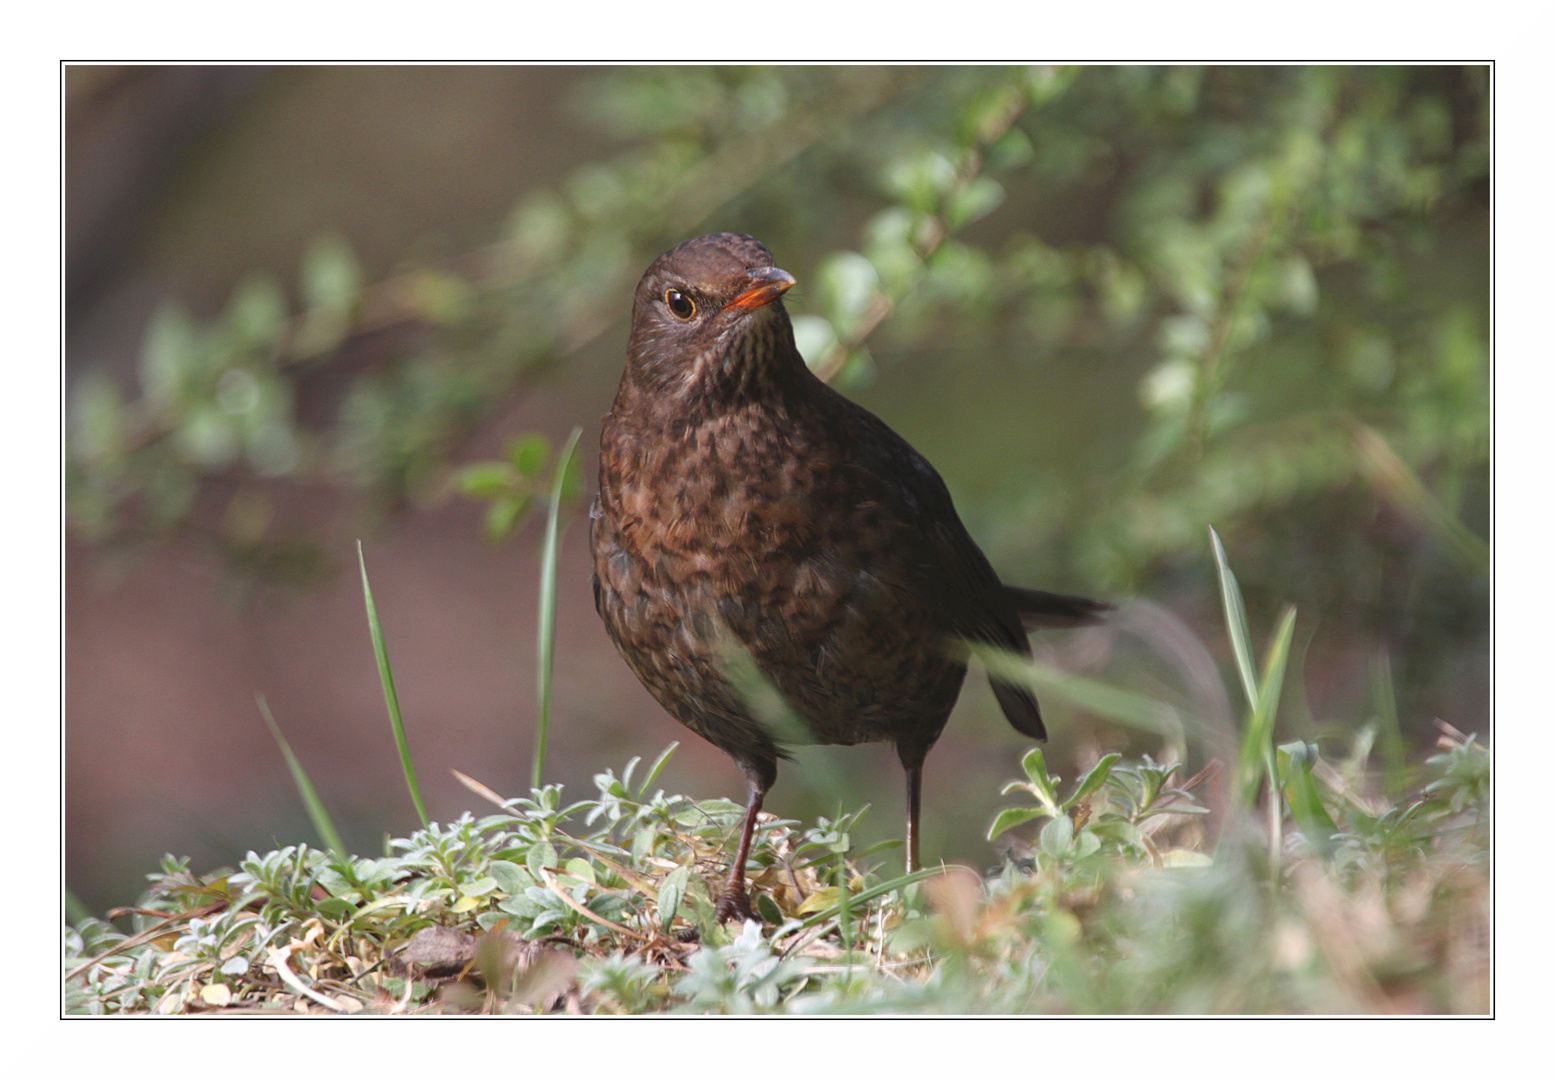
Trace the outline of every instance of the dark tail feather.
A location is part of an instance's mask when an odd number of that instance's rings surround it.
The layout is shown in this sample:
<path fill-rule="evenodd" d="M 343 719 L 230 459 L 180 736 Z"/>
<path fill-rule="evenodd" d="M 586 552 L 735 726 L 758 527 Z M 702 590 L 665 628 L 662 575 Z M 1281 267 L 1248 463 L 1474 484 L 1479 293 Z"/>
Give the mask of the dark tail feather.
<path fill-rule="evenodd" d="M 1047 735 L 1037 702 L 1029 689 L 1007 683 L 990 680 L 991 686 L 1004 714 L 1012 726 L 1021 733 L 1033 739 L 1045 742 Z"/>
<path fill-rule="evenodd" d="M 1025 630 L 1078 627 L 1099 622 L 1105 612 L 1112 611 L 1112 605 L 1087 599 L 1005 585 L 1005 590 Z M 1006 718 L 1017 731 L 1033 739 L 1045 740 L 1047 735 L 1038 704 L 1030 689 L 1024 686 L 991 679 L 991 686 Z M 1020 651 L 1029 655 L 1029 644 L 1018 637 Z M 1004 632 L 1012 635 L 1015 628 L 1011 627 Z"/>
<path fill-rule="evenodd" d="M 1114 607 L 1106 603 L 1083 598 L 1005 585 L 1005 591 L 1013 602 L 1025 630 L 1072 628 L 1096 623 Z"/>

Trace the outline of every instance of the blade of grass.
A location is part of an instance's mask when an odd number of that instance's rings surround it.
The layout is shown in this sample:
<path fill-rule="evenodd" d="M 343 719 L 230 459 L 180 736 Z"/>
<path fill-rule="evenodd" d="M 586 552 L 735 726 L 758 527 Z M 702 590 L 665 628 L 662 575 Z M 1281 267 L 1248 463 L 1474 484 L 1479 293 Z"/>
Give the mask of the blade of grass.
<path fill-rule="evenodd" d="M 582 430 L 581 426 L 575 426 L 558 459 L 554 473 L 541 561 L 540 591 L 538 621 L 538 676 L 537 680 L 538 712 L 535 749 L 532 767 L 532 788 L 541 788 L 548 740 L 549 716 L 555 645 L 555 599 L 556 565 L 559 547 L 560 515 L 563 488 Z"/>
<path fill-rule="evenodd" d="M 840 850 L 836 854 L 838 866 L 838 912 L 839 928 L 845 953 L 852 955 L 851 899 L 849 892 L 848 870 L 845 852 Z"/>
<path fill-rule="evenodd" d="M 357 542 L 364 597 L 370 633 L 389 716 L 406 783 L 421 824 L 425 827 L 429 822 L 420 793 L 409 749 L 394 682 L 381 627 L 369 584 L 361 542 Z"/>
<path fill-rule="evenodd" d="M 314 828 L 323 842 L 338 857 L 345 860 L 349 855 L 327 812 L 304 770 L 275 721 L 265 698 L 261 695 L 256 695 L 256 702 L 263 717 L 282 753 Z"/>
<path fill-rule="evenodd" d="M 1389 654 L 1385 646 L 1380 649 L 1373 668 L 1374 708 L 1379 730 L 1384 769 L 1384 791 L 1391 801 L 1401 797 L 1407 785 L 1405 750 L 1398 720 L 1395 691 Z"/>
<path fill-rule="evenodd" d="M 1281 694 L 1295 624 L 1296 608 L 1287 605 L 1266 656 L 1260 686 L 1260 694 L 1245 733 L 1239 765 L 1240 786 L 1238 795 L 1242 809 L 1249 807 L 1258 787 L 1257 776 L 1260 764 L 1268 783 L 1269 801 L 1271 860 L 1277 874 L 1282 845 L 1282 810 L 1279 796 L 1280 788 L 1274 740 L 1275 719 Z"/>
<path fill-rule="evenodd" d="M 1482 575 L 1488 575 L 1490 570 L 1490 548 L 1431 492 L 1419 475 L 1403 461 L 1379 432 L 1364 423 L 1352 421 L 1351 434 L 1363 475 L 1383 498 L 1430 530 L 1465 567 Z"/>
<path fill-rule="evenodd" d="M 1029 685 L 1036 690 L 1056 693 L 1078 707 L 1123 724 L 1181 742 L 1186 740 L 1185 720 L 1195 725 L 1195 737 L 1206 741 L 1211 735 L 1196 716 L 1185 716 L 1170 704 L 1138 693 L 1067 672 L 1059 668 L 1014 652 L 967 640 L 968 649 L 990 674 Z"/>
<path fill-rule="evenodd" d="M 1259 763 L 1271 763 L 1274 759 L 1273 730 L 1293 634 L 1296 612 L 1295 606 L 1286 606 L 1265 657 L 1259 695 L 1244 737 L 1241 760 L 1244 766 L 1251 766 L 1255 772 Z"/>
<path fill-rule="evenodd" d="M 1259 692 L 1253 661 L 1253 651 L 1242 594 L 1221 541 L 1213 527 L 1209 528 L 1228 631 L 1238 671 L 1250 707 L 1257 708 Z"/>

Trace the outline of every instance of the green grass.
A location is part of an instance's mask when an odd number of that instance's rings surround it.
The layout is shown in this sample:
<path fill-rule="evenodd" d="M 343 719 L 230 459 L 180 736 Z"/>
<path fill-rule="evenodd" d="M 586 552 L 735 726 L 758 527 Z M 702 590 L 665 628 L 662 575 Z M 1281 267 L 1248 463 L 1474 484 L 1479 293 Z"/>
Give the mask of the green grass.
<path fill-rule="evenodd" d="M 1041 750 L 1027 752 L 988 831 L 1009 847 L 993 866 L 892 873 L 876 849 L 856 850 L 852 838 L 860 812 L 832 821 L 763 820 L 749 875 L 762 923 L 720 927 L 712 915 L 743 810 L 730 800 L 695 801 L 654 787 L 673 745 L 639 775 L 640 758 L 596 776 L 589 796 L 569 802 L 555 784 L 507 800 L 466 779 L 494 809 L 388 841 L 376 857 L 345 854 L 303 769 L 266 713 L 326 848 L 300 844 L 247 856 L 236 869 L 195 873 L 185 860 L 167 856 L 140 904 L 100 919 L 78 915 L 64 933 L 65 997 L 69 1012 L 690 1013 L 1344 1013 L 1489 1011 L 1488 754 L 1476 739 L 1443 727 L 1436 754 L 1413 770 L 1391 751 L 1374 767 L 1375 727 L 1357 730 L 1345 745 L 1275 744 L 1275 714 L 1289 651 L 1293 612 L 1280 619 L 1259 671 L 1238 588 L 1217 538 L 1212 544 L 1247 711 L 1235 763 L 1212 762 L 1189 778 L 1180 761 L 1103 757 L 1072 782 L 1051 775 Z M 1006 656 L 994 662 L 1084 706 L 1164 734 L 1194 732 L 1163 703 Z M 382 633 L 368 593 L 369 620 L 392 717 L 398 715 Z M 1227 770 L 1232 798 L 1217 797 Z"/>
<path fill-rule="evenodd" d="M 531 784 L 536 789 L 542 785 L 549 730 L 552 676 L 554 667 L 556 562 L 560 544 L 560 523 L 568 475 L 574 461 L 574 453 L 582 432 L 582 427 L 574 427 L 568 440 L 558 458 L 550 494 L 542 552 L 538 617 L 537 646 L 538 655 L 536 744 L 533 758 Z"/>

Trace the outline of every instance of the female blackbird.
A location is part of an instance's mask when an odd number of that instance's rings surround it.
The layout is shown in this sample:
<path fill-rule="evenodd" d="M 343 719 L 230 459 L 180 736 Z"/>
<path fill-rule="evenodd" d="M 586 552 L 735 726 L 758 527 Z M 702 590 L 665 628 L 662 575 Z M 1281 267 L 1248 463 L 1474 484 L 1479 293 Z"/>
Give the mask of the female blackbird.
<path fill-rule="evenodd" d="M 907 774 L 906 867 L 917 868 L 921 766 L 948 718 L 966 673 L 967 640 L 1031 655 L 1023 629 L 1093 622 L 1106 604 L 1003 586 L 959 519 L 944 483 L 925 459 L 874 415 L 835 392 L 810 372 L 798 351 L 781 296 L 795 282 L 752 237 L 725 233 L 687 241 L 654 261 L 636 290 L 625 372 L 602 431 L 599 494 L 590 512 L 596 607 L 620 653 L 651 694 L 680 722 L 731 755 L 749 781 L 750 796 L 737 855 L 719 906 L 719 919 L 751 914 L 743 876 L 756 820 L 786 742 L 833 744 L 892 741 Z M 992 686 L 1009 723 L 1029 738 L 1046 738 L 1037 703 L 1027 688 L 995 679 Z M 761 706 L 764 687 L 775 688 L 783 704 Z"/>

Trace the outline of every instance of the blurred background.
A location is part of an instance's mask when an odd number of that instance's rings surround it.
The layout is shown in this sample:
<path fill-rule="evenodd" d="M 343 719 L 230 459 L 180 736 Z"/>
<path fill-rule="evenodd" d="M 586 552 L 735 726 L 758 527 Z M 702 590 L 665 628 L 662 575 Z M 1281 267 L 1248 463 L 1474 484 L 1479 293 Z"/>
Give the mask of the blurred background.
<path fill-rule="evenodd" d="M 594 773 L 681 742 L 660 783 L 694 797 L 744 797 L 734 765 L 661 712 L 617 658 L 593 611 L 585 533 L 599 423 L 620 374 L 632 286 L 658 252 L 704 231 L 752 232 L 801 283 L 787 297 L 807 362 L 898 430 L 942 471 L 964 519 L 1006 581 L 1118 601 L 1110 627 L 1038 636 L 1044 660 L 1162 704 L 1159 731 L 1062 694 L 1047 699 L 1050 763 L 1066 776 L 1105 749 L 1202 759 L 1225 754 L 1223 734 L 1240 711 L 1207 531 L 1221 535 L 1261 643 L 1287 603 L 1299 611 L 1279 734 L 1348 749 L 1357 730 L 1374 730 L 1378 759 L 1418 760 L 1442 722 L 1484 733 L 1489 703 L 1489 73 L 1485 67 L 700 68 L 68 67 L 66 76 L 67 497 L 65 766 L 67 886 L 91 910 L 133 900 L 162 852 L 190 855 L 201 872 L 260 848 L 316 839 L 254 698 L 262 693 L 351 846 L 366 853 L 413 828 L 365 622 L 355 546 L 361 540 L 429 813 L 444 820 L 484 806 L 450 776 L 457 768 L 508 796 L 527 790 L 534 735 L 539 540 L 557 447 L 581 424 L 582 482 L 565 501 L 549 780 L 588 793 Z M 924 854 L 979 866 L 995 861 L 986 827 L 1027 743 L 1004 724 L 983 678 L 975 673 L 926 771 Z M 889 746 L 801 749 L 767 802 L 780 815 L 813 817 L 870 802 L 869 840 L 900 836 L 901 773 Z"/>

